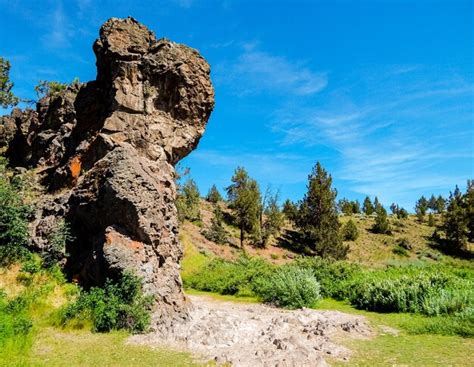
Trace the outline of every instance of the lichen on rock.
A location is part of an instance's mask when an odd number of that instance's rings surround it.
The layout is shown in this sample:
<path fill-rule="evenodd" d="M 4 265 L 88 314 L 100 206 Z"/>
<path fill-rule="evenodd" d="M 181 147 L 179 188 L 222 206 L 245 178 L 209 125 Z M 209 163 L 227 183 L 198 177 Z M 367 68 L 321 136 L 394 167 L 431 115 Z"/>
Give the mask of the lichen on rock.
<path fill-rule="evenodd" d="M 179 261 L 183 253 L 178 238 L 178 225 L 176 207 L 175 164 L 196 148 L 214 106 L 214 92 L 210 78 L 210 66 L 195 49 L 163 39 L 156 40 L 155 34 L 131 17 L 124 19 L 113 18 L 104 23 L 93 48 L 97 58 L 97 79 L 87 83 L 74 83 L 65 90 L 43 98 L 37 103 L 36 110 L 13 110 L 12 115 L 0 117 L 0 148 L 6 149 L 6 153 L 13 165 L 34 168 L 43 175 L 41 181 L 45 192 L 37 206 L 36 213 L 30 225 L 33 246 L 45 249 L 45 237 L 55 217 L 65 217 L 70 225 L 73 239 L 67 246 L 68 260 L 65 268 L 69 276 L 87 285 L 101 284 L 107 277 L 115 277 L 125 270 L 132 270 L 143 279 L 145 292 L 154 296 L 157 319 L 162 325 L 169 325 L 174 320 L 187 318 L 187 308 L 179 273 Z"/>

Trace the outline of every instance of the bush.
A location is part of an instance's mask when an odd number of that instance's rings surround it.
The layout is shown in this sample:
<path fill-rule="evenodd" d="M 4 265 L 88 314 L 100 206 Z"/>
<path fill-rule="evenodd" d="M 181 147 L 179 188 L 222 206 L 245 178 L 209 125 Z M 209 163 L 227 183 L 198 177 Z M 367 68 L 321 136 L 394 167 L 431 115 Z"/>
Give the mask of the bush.
<path fill-rule="evenodd" d="M 381 206 L 377 209 L 376 214 L 376 216 L 374 225 L 371 230 L 375 233 L 382 234 L 391 234 L 390 227 L 386 210 L 382 207 Z"/>
<path fill-rule="evenodd" d="M 260 278 L 255 287 L 256 294 L 265 302 L 271 303 L 278 306 L 292 309 L 312 306 L 321 298 L 320 293 L 320 286 L 313 274 L 311 270 L 289 265 L 280 267 L 267 278 Z"/>
<path fill-rule="evenodd" d="M 364 273 L 349 284 L 349 290 L 348 298 L 351 303 L 358 308 L 378 312 L 403 312 L 418 313 L 430 316 L 439 315 L 462 315 L 466 317 L 474 313 L 474 283 L 472 279 L 467 279 L 459 276 L 446 267 L 437 266 L 427 267 L 420 267 L 411 266 L 400 268 L 390 268 L 384 271 L 370 271 Z"/>
<path fill-rule="evenodd" d="M 356 225 L 352 219 L 351 219 L 343 226 L 342 231 L 344 240 L 349 241 L 355 241 L 358 237 L 359 233 Z"/>
<path fill-rule="evenodd" d="M 184 280 L 185 287 L 227 295 L 237 295 L 239 296 L 254 295 L 253 286 L 258 278 L 267 276 L 271 273 L 272 265 L 262 259 L 245 257 L 244 256 L 235 261 L 228 261 L 221 259 L 214 259 L 199 272 L 191 275 Z"/>
<path fill-rule="evenodd" d="M 146 331 L 150 322 L 150 308 L 152 300 L 151 297 L 144 296 L 142 291 L 140 279 L 129 272 L 123 274 L 119 281 L 114 282 L 108 279 L 103 288 L 93 287 L 88 291 L 82 290 L 77 300 L 71 304 L 63 311 L 62 321 L 64 325 L 70 320 L 77 318 L 91 319 L 93 325 L 94 331 L 101 332 L 123 329 L 136 333 Z"/>
<path fill-rule="evenodd" d="M 25 205 L 20 195 L 20 190 L 19 185 L 22 183 L 18 180 L 11 180 L 7 173 L 6 166 L 6 161 L 0 157 L 0 266 L 8 265 L 15 261 L 24 257 L 28 252 L 26 248 L 28 240 L 27 217 L 30 211 L 29 206 Z"/>
<path fill-rule="evenodd" d="M 324 259 L 319 257 L 302 257 L 295 260 L 295 265 L 304 269 L 309 269 L 319 283 L 321 288 L 321 293 L 323 297 L 333 297 L 337 299 L 345 299 L 346 287 L 347 282 L 357 277 L 362 271 L 361 267 L 356 264 L 343 261 L 336 261 L 328 259 Z"/>
<path fill-rule="evenodd" d="M 393 253 L 400 256 L 409 257 L 409 254 L 407 250 L 403 247 L 399 245 L 396 245 L 392 250 Z"/>

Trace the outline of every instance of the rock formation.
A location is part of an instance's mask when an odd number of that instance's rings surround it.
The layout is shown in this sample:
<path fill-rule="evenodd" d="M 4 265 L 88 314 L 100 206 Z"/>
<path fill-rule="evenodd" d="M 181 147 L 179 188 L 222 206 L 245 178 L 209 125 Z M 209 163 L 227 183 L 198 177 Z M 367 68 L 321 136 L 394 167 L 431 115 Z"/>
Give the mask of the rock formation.
<path fill-rule="evenodd" d="M 197 146 L 214 105 L 214 93 L 210 78 L 210 67 L 196 50 L 163 39 L 157 40 L 152 32 L 132 18 L 122 19 L 111 18 L 100 28 L 100 36 L 95 42 L 93 48 L 97 58 L 97 80 L 83 84 L 76 82 L 63 91 L 45 97 L 37 103 L 36 111 L 15 109 L 10 116 L 2 117 L 0 123 L 0 148 L 6 148 L 12 166 L 34 167 L 40 174 L 45 191 L 31 224 L 32 246 L 43 248 L 48 247 L 47 238 L 58 218 L 64 217 L 70 225 L 74 239 L 68 243 L 66 270 L 69 276 L 87 285 L 99 284 L 107 278 L 116 276 L 125 270 L 131 270 L 143 279 L 145 291 L 155 297 L 157 314 L 161 323 L 168 324 L 176 319 L 186 318 L 187 312 L 179 274 L 179 261 L 183 253 L 178 240 L 177 212 L 174 202 L 176 194 L 174 165 Z"/>

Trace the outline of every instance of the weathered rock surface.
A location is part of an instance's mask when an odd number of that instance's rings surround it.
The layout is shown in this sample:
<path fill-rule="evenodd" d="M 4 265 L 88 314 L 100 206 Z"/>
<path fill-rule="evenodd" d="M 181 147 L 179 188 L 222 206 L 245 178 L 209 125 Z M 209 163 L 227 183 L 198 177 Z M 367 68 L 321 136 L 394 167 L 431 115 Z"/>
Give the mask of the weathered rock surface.
<path fill-rule="evenodd" d="M 65 217 L 70 224 L 74 239 L 67 246 L 68 257 L 66 268 L 69 275 L 87 285 L 97 284 L 126 270 L 131 270 L 143 278 L 146 292 L 155 296 L 157 319 L 166 324 L 187 317 L 186 301 L 181 289 L 179 266 L 182 250 L 178 240 L 177 214 L 174 202 L 176 194 L 174 165 L 197 146 L 214 105 L 214 93 L 210 78 L 210 67 L 196 50 L 162 39 L 158 40 L 152 32 L 132 18 L 122 19 L 111 18 L 100 28 L 100 36 L 95 42 L 93 48 L 97 58 L 97 80 L 83 84 L 76 82 L 63 91 L 42 99 L 37 103 L 36 111 L 15 109 L 10 116 L 3 116 L 0 121 L 0 149 L 6 149 L 12 165 L 36 168 L 41 174 L 45 192 L 30 226 L 33 237 L 32 245 L 44 250 L 48 246 L 47 240 L 58 218 Z"/>
<path fill-rule="evenodd" d="M 342 338 L 368 338 L 374 334 L 364 318 L 335 311 L 318 311 L 308 309 L 289 311 L 258 304 L 238 304 L 213 300 L 202 296 L 190 296 L 194 305 L 188 321 L 167 331 L 134 336 L 129 339 L 130 343 L 144 344 L 155 346 L 173 347 L 177 349 L 186 349 L 202 357 L 204 361 L 214 360 L 219 365 L 248 366 L 320 367 L 328 365 L 326 361 L 327 357 L 344 360 L 350 359 L 351 351 L 337 342 Z"/>

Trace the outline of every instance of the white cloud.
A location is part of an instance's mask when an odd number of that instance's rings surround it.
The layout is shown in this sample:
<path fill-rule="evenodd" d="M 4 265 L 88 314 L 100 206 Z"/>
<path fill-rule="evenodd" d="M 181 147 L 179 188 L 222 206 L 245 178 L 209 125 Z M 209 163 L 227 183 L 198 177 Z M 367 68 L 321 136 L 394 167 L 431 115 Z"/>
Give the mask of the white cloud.
<path fill-rule="evenodd" d="M 329 103 L 319 108 L 300 103 L 288 105 L 276 112 L 272 122 L 272 129 L 281 135 L 281 145 L 304 145 L 308 147 L 324 145 L 337 152 L 339 159 L 338 167 L 333 173 L 336 178 L 346 181 L 350 190 L 368 195 L 377 195 L 388 204 L 392 201 L 406 202 L 407 194 L 413 190 L 442 190 L 446 192 L 452 188 L 455 183 L 461 183 L 468 178 L 448 171 L 450 162 L 462 160 L 466 162 L 471 158 L 474 147 L 472 143 L 462 146 L 456 145 L 456 139 L 467 139 L 472 132 L 472 97 L 469 103 L 466 97 L 472 96 L 474 86 L 461 80 L 452 79 L 434 83 L 411 83 L 404 88 L 404 83 L 378 83 L 374 75 L 369 87 L 373 90 L 368 98 L 358 103 Z M 358 89 L 361 83 L 355 83 L 350 93 L 359 98 Z M 461 126 L 466 126 L 471 120 L 471 130 L 463 132 Z M 461 131 L 449 136 L 446 132 L 455 133 L 454 126 Z M 434 167 L 444 167 L 443 172 L 438 172 Z M 401 73 L 390 73 L 397 78 Z"/>
<path fill-rule="evenodd" d="M 284 57 L 275 55 L 259 50 L 255 42 L 242 45 L 242 51 L 234 61 L 221 64 L 216 67 L 216 81 L 220 83 L 231 85 L 238 94 L 249 94 L 259 92 L 265 92 L 269 93 L 302 96 L 312 95 L 324 89 L 327 85 L 328 81 L 326 73 L 313 71 L 307 66 L 303 62 L 290 60 Z"/>
<path fill-rule="evenodd" d="M 45 47 L 49 49 L 61 49 L 66 48 L 70 46 L 70 41 L 74 34 L 74 29 L 70 23 L 64 11 L 63 6 L 61 1 L 58 1 L 56 7 L 49 16 L 50 20 L 47 25 L 47 31 L 41 39 Z"/>

